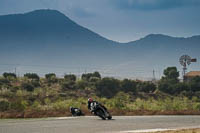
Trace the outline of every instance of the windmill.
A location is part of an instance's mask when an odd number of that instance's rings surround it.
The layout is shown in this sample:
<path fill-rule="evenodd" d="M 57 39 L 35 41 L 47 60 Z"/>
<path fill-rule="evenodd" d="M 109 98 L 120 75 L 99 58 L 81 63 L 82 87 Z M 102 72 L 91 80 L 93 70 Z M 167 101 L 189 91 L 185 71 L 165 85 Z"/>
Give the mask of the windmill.
<path fill-rule="evenodd" d="M 190 56 L 186 55 L 182 55 L 179 60 L 180 63 L 183 67 L 183 71 L 182 75 L 183 73 L 183 78 L 184 78 L 187 71 L 187 65 L 188 67 L 191 63 L 192 62 L 197 62 L 197 59 L 196 58 L 192 59 Z"/>

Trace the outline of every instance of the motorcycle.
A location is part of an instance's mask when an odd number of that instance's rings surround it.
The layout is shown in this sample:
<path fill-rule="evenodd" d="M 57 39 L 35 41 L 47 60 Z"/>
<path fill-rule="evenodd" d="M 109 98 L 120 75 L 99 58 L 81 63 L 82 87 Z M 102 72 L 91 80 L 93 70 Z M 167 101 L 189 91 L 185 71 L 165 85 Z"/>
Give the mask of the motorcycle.
<path fill-rule="evenodd" d="M 80 110 L 82 109 L 70 107 L 70 111 L 73 117 L 74 116 L 84 116 L 85 114 Z"/>
<path fill-rule="evenodd" d="M 112 118 L 111 114 L 107 111 L 105 107 L 104 107 L 98 103 L 94 103 L 94 106 L 93 104 L 92 109 L 95 115 L 99 116 L 101 119 L 106 120 L 106 119 L 111 120 Z"/>

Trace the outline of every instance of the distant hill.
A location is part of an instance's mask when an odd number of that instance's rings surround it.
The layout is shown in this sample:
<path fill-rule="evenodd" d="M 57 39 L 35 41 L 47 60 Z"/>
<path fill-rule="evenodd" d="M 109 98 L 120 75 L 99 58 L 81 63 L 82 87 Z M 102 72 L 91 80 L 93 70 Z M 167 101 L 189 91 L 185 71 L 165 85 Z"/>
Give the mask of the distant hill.
<path fill-rule="evenodd" d="M 35 11 L 23 14 L 6 15 L 0 16 L 0 62 L 3 64 L 20 64 L 34 66 L 32 65 L 61 66 L 67 67 L 66 68 L 65 72 L 69 72 L 73 71 L 68 68 L 77 69 L 87 69 L 87 71 L 100 70 L 106 74 L 117 76 L 128 77 L 151 76 L 153 69 L 160 71 L 161 70 L 168 66 L 178 66 L 178 58 L 183 54 L 188 54 L 196 58 L 200 57 L 200 36 L 195 36 L 187 38 L 173 37 L 160 34 L 151 34 L 139 40 L 127 43 L 119 43 L 105 38 L 90 30 L 79 25 L 63 14 L 55 10 L 37 10 Z M 199 64 L 198 63 L 192 67 L 197 70 Z M 58 68 L 53 67 L 48 71 L 53 70 L 56 72 Z M 41 70 L 37 72 L 48 72 L 46 68 L 44 71 Z M 22 68 L 21 71 L 29 71 Z"/>

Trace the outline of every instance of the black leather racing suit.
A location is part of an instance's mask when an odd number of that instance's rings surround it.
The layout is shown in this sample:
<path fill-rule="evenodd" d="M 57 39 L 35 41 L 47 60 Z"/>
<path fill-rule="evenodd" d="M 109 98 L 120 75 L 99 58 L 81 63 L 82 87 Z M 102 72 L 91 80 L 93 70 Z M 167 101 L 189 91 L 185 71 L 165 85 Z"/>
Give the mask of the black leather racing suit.
<path fill-rule="evenodd" d="M 96 115 L 95 109 L 94 111 L 92 106 L 96 104 L 98 104 L 105 109 L 106 112 L 107 110 L 107 108 L 101 104 L 96 101 L 91 101 L 93 102 L 88 101 L 88 108 L 90 111 Z"/>

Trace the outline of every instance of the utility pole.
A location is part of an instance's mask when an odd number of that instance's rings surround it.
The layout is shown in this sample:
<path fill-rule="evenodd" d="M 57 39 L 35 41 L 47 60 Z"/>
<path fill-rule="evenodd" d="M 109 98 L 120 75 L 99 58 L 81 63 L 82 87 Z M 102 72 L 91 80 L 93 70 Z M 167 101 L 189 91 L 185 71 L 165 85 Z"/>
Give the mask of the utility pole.
<path fill-rule="evenodd" d="M 81 78 L 80 66 L 78 69 L 78 78 Z"/>
<path fill-rule="evenodd" d="M 155 82 L 156 80 L 155 74 L 155 70 L 153 70 L 153 77 L 152 82 Z"/>
<path fill-rule="evenodd" d="M 15 70 L 13 71 L 15 71 L 15 75 L 17 75 L 17 68 L 15 66 Z"/>

